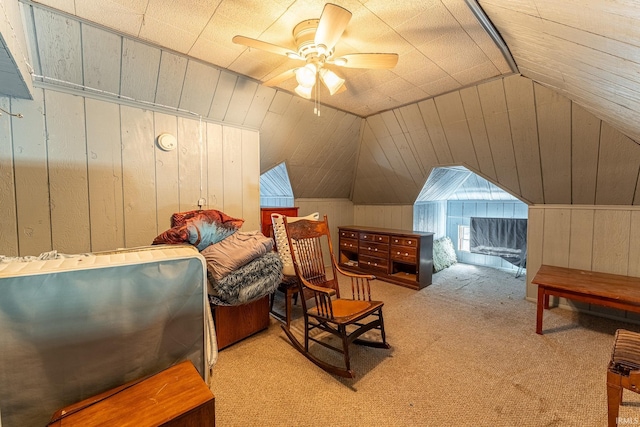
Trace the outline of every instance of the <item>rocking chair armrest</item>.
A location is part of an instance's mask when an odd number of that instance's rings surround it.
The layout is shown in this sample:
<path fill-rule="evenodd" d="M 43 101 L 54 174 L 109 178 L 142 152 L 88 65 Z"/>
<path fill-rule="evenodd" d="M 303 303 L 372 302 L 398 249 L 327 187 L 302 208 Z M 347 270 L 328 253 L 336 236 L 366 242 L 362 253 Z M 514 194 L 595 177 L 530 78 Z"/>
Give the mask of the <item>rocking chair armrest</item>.
<path fill-rule="evenodd" d="M 309 282 L 305 279 L 301 277 L 301 282 L 303 283 L 304 287 L 308 288 L 315 292 L 317 292 L 331 296 L 335 295 L 336 291 L 332 288 L 315 285 Z"/>
<path fill-rule="evenodd" d="M 368 274 L 362 274 L 350 272 L 344 270 L 337 264 L 336 263 L 336 268 L 339 273 L 347 277 L 354 278 L 360 278 L 370 280 L 375 280 L 376 276 Z"/>

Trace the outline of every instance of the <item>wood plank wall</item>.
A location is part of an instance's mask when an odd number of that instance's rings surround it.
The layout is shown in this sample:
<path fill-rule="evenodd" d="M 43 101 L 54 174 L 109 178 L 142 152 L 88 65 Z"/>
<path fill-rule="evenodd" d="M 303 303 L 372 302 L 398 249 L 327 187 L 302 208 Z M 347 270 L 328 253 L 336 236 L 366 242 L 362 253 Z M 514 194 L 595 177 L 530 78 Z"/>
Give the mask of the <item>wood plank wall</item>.
<path fill-rule="evenodd" d="M 529 206 L 528 235 L 527 283 L 526 298 L 535 302 L 537 298 L 537 287 L 530 283 L 541 264 L 640 277 L 640 208 L 632 206 L 592 206 L 546 205 L 546 206 Z M 559 304 L 564 307 L 592 312 L 600 315 L 639 321 L 640 317 L 632 313 L 560 299 Z"/>
<path fill-rule="evenodd" d="M 261 85 L 254 80 L 134 38 L 117 34 L 76 18 L 41 7 L 35 4 L 23 4 L 24 13 L 37 85 L 53 85 L 73 89 L 104 98 L 115 98 L 117 102 L 130 101 L 135 104 L 148 104 L 150 108 L 188 116 L 199 116 L 208 122 L 222 123 L 246 129 L 260 130 L 261 151 L 258 166 L 263 173 L 286 160 L 296 197 L 346 198 L 350 196 L 357 156 L 362 118 L 330 107 L 321 106 L 321 117 L 315 116 L 312 102 L 291 94 Z"/>
<path fill-rule="evenodd" d="M 2 218 L 0 225 L 0 254 L 11 256 L 35 255 L 54 249 L 66 254 L 147 245 L 160 233 L 169 228 L 171 213 L 196 209 L 200 198 L 207 200 L 203 208 L 218 209 L 232 216 L 246 219 L 242 230 L 259 230 L 259 135 L 257 131 L 216 124 L 46 89 L 34 89 L 34 101 L 0 98 L 0 104 L 8 110 L 21 111 L 23 119 L 0 115 L 0 172 L 3 178 L 0 187 L 0 202 Z M 176 150 L 164 151 L 156 145 L 156 136 L 165 132 L 173 133 L 179 142 Z"/>
<path fill-rule="evenodd" d="M 354 224 L 364 226 L 399 229 L 413 230 L 413 205 L 354 205 Z"/>
<path fill-rule="evenodd" d="M 568 98 L 525 77 L 512 76 L 484 83 L 369 117 L 365 121 L 352 198 L 355 204 L 414 203 L 432 168 L 439 166 L 461 165 L 489 180 L 527 204 L 573 204 L 630 205 L 640 203 L 640 194 L 636 191 L 640 175 L 640 145 Z"/>

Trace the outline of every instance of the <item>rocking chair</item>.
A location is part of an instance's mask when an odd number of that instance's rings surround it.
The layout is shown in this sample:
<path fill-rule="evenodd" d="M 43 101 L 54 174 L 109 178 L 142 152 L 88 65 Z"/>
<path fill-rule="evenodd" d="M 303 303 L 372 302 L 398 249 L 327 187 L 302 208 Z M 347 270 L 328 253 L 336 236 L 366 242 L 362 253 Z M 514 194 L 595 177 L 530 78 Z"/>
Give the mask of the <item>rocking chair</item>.
<path fill-rule="evenodd" d="M 344 271 L 337 265 L 333 251 L 326 214 L 323 221 L 302 220 L 295 222 L 284 222 L 296 274 L 298 278 L 299 293 L 304 315 L 304 346 L 293 334 L 289 326 L 283 323 L 282 328 L 296 349 L 306 356 L 310 361 L 331 374 L 351 378 L 355 376 L 350 365 L 349 347 L 350 343 L 380 348 L 391 348 L 386 341 L 382 312 L 383 302 L 371 300 L 370 289 L 370 281 L 376 278 L 372 275 L 356 274 Z M 320 359 L 309 351 L 309 340 L 343 355 L 344 367 L 335 365 Z M 341 298 L 337 274 L 350 278 L 352 294 L 352 299 Z M 316 329 L 332 334 L 340 339 L 341 346 L 333 345 L 317 335 L 311 336 L 310 333 Z M 374 341 L 358 338 L 370 330 L 379 330 L 381 337 L 380 341 Z M 326 267 L 322 248 L 328 248 L 331 268 Z"/>

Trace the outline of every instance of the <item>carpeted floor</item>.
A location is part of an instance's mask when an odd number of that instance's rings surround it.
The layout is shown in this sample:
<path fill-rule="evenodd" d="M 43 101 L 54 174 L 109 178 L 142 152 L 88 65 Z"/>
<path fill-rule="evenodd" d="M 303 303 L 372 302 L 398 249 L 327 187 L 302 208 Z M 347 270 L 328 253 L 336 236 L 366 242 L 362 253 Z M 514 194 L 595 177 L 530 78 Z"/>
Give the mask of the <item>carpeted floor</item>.
<path fill-rule="evenodd" d="M 482 267 L 457 264 L 434 275 L 433 284 L 419 292 L 379 281 L 374 282 L 373 297 L 385 301 L 384 314 L 390 350 L 352 346 L 352 367 L 356 373 L 356 379 L 344 379 L 332 376 L 316 367 L 290 345 L 278 322 L 272 319 L 269 329 L 221 351 L 212 378 L 212 389 L 216 398 L 216 425 L 220 427 L 235 426 L 596 426 L 606 426 L 606 370 L 616 328 L 640 331 L 640 326 L 556 308 L 545 312 L 544 335 L 535 334 L 535 304 L 525 300 L 525 277 L 515 278 L 513 273 Z M 620 416 L 638 419 L 640 415 L 640 395 L 625 391 Z M 301 333 L 301 316 L 295 308 L 293 329 Z"/>

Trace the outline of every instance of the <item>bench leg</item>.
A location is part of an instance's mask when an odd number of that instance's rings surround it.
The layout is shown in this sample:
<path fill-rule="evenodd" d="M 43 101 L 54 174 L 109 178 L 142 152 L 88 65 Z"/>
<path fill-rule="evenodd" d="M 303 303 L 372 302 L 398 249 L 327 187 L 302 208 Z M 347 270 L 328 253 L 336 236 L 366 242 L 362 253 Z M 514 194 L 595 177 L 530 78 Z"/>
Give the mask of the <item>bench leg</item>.
<path fill-rule="evenodd" d="M 536 321 L 536 333 L 541 335 L 542 333 L 543 309 L 544 311 L 545 301 L 548 305 L 548 295 L 545 294 L 544 287 L 538 284 L 537 312 Z"/>
<path fill-rule="evenodd" d="M 608 370 L 607 375 L 607 392 L 608 414 L 608 427 L 616 427 L 619 414 L 619 409 L 622 399 L 623 387 L 622 389 L 620 375 L 615 374 Z"/>

